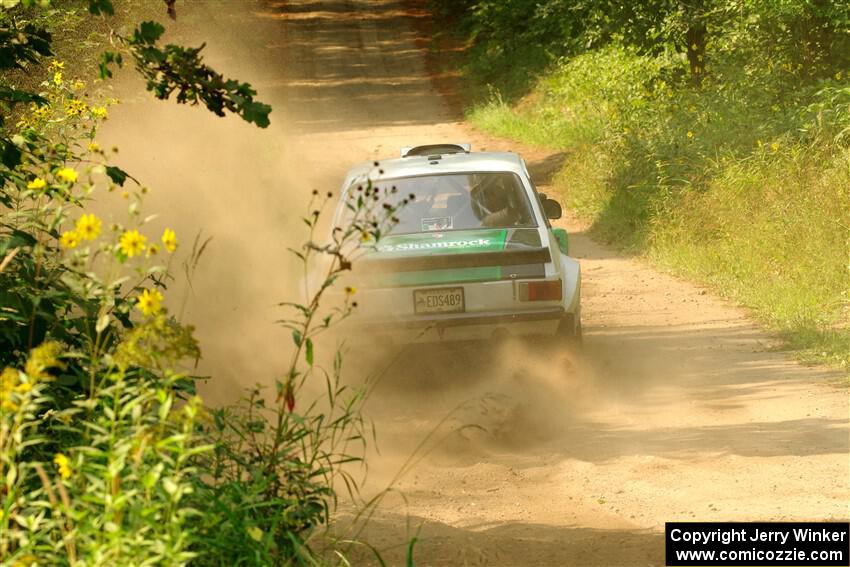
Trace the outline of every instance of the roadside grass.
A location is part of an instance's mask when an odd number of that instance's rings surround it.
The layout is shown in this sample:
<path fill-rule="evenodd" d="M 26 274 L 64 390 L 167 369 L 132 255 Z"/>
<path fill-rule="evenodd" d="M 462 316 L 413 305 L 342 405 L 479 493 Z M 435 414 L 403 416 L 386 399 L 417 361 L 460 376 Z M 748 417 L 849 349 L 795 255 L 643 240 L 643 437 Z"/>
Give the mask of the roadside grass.
<path fill-rule="evenodd" d="M 776 74 L 735 82 L 727 79 L 740 72 L 733 64 L 715 72 L 728 80 L 692 85 L 682 81 L 687 65 L 681 58 L 639 55 L 615 46 L 588 52 L 553 64 L 524 98 L 510 105 L 495 93 L 470 107 L 468 117 L 475 126 L 496 135 L 564 151 L 568 157 L 553 184 L 567 205 L 592 222 L 593 235 L 630 253 L 640 254 L 662 268 L 708 286 L 718 294 L 750 308 L 757 319 L 802 360 L 850 369 L 850 161 L 847 134 L 850 123 L 850 86 L 839 78 L 802 89 L 786 76 Z"/>

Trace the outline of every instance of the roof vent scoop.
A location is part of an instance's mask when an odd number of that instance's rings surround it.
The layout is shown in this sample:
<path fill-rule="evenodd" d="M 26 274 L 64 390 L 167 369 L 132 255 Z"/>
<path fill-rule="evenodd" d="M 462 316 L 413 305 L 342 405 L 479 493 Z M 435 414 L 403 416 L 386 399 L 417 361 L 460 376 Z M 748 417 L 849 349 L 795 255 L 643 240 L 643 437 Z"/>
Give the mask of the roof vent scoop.
<path fill-rule="evenodd" d="M 454 154 L 461 153 L 469 153 L 471 150 L 471 145 L 468 143 L 447 143 L 443 144 L 434 144 L 411 147 L 403 147 L 400 152 L 402 157 L 426 156 Z"/>

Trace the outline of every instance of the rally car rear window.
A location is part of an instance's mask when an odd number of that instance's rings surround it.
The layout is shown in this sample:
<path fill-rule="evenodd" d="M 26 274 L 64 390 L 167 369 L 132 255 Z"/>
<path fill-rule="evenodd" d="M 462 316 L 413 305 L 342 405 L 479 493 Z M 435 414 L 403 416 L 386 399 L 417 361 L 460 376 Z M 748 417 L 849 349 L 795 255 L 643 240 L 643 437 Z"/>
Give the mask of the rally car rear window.
<path fill-rule="evenodd" d="M 390 204 L 395 204 L 398 200 L 411 194 L 416 198 L 397 213 L 399 221 L 391 230 L 391 234 L 400 234 L 421 232 L 466 230 L 482 228 L 512 228 L 527 227 L 532 228 L 537 226 L 526 191 L 517 175 L 509 172 L 484 172 L 478 173 L 444 174 L 379 180 L 377 186 L 395 186 L 398 192 L 385 197 Z"/>

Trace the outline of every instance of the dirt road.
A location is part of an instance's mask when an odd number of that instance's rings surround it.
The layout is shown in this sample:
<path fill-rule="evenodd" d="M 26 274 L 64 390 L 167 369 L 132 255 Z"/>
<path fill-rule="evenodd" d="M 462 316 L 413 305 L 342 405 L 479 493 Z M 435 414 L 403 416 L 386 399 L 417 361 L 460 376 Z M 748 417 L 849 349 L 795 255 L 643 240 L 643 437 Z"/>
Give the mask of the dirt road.
<path fill-rule="evenodd" d="M 405 538 L 420 529 L 416 565 L 663 565 L 662 531 L 665 520 L 846 519 L 850 513 L 850 444 L 848 392 L 835 386 L 835 373 L 803 367 L 773 349 L 774 343 L 737 309 L 694 286 L 655 271 L 639 260 L 627 259 L 587 238 L 581 222 L 566 220 L 574 253 L 583 262 L 586 353 L 582 361 L 544 355 L 510 343 L 497 355 L 484 361 L 469 353 L 432 359 L 425 376 L 411 377 L 401 365 L 385 378 L 372 406 L 382 453 L 372 458 L 371 488 L 380 489 L 421 440 L 431 432 L 428 455 L 395 485 L 405 497 L 388 496 L 367 535 L 396 564 L 404 555 Z M 471 130 L 450 109 L 429 78 L 415 19 L 424 16 L 403 2 L 390 0 L 267 0 L 255 2 L 216 2 L 180 13 L 184 34 L 201 21 L 214 65 L 251 81 L 275 107 L 273 127 L 264 132 L 187 109 L 131 102 L 115 124 L 134 127 L 135 136 L 120 135 L 124 157 L 154 138 L 162 145 L 155 161 L 135 160 L 133 172 L 159 189 L 151 205 L 188 235 L 201 228 L 216 239 L 198 273 L 187 312 L 207 350 L 205 367 L 230 384 L 208 389 L 211 400 L 228 400 L 244 385 L 268 379 L 283 355 L 284 335 L 273 330 L 274 304 L 292 289 L 293 274 L 284 254 L 310 188 L 335 190 L 349 164 L 362 160 L 395 156 L 400 146 L 435 141 L 470 141 L 478 148 L 511 148 L 523 151 L 540 186 L 563 158 L 489 138 Z M 185 171 L 184 147 L 206 147 L 193 173 L 175 179 L 173 171 Z"/>

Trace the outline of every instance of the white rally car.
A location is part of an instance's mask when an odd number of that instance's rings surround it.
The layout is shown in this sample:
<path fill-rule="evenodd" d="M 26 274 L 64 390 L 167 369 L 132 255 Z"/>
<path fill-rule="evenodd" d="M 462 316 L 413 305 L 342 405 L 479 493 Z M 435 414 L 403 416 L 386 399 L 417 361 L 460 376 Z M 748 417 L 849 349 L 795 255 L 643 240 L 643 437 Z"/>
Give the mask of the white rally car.
<path fill-rule="evenodd" d="M 579 345 L 582 333 L 580 296 L 581 280 L 579 263 L 568 255 L 568 240 L 565 230 L 551 227 L 549 220 L 561 217 L 561 205 L 536 190 L 524 161 L 514 153 L 472 152 L 467 144 L 440 144 L 402 149 L 402 158 L 380 161 L 381 175 L 375 180 L 373 161 L 353 167 L 346 177 L 334 223 L 336 227 L 345 222 L 347 195 L 370 178 L 378 185 L 394 185 L 400 195 L 414 194 L 416 198 L 397 213 L 399 221 L 378 243 L 376 248 L 354 263 L 352 277 L 357 289 L 358 311 L 347 323 L 359 336 L 399 344 L 440 341 L 486 340 L 506 336 L 553 336 Z"/>

